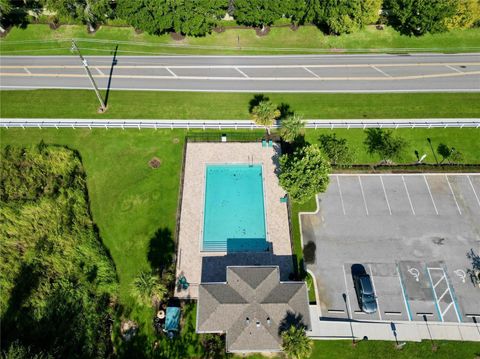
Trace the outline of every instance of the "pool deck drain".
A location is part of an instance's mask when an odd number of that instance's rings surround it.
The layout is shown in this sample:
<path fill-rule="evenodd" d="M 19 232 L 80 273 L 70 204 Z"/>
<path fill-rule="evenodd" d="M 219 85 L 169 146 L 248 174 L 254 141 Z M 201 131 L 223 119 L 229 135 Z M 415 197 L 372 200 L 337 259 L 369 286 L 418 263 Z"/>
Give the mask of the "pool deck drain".
<path fill-rule="evenodd" d="M 205 169 L 207 164 L 248 164 L 253 157 L 253 164 L 261 164 L 263 168 L 264 189 L 267 232 L 267 241 L 270 242 L 274 257 L 282 258 L 283 264 L 290 261 L 291 251 L 288 223 L 287 205 L 280 202 L 280 198 L 284 196 L 285 192 L 279 185 L 278 178 L 275 173 L 278 165 L 278 146 L 263 148 L 261 143 L 187 143 L 181 213 L 177 258 L 177 278 L 183 274 L 191 286 L 186 290 L 175 290 L 175 297 L 198 299 L 198 286 L 201 282 L 201 278 L 211 277 L 202 272 L 202 268 L 209 268 L 206 262 L 214 263 L 219 262 L 233 265 L 250 264 L 270 264 L 276 261 L 269 258 L 267 263 L 257 263 L 262 256 L 247 253 L 241 256 L 232 256 L 232 262 L 224 261 L 208 261 L 214 257 L 228 257 L 226 252 L 201 252 L 202 240 L 203 218 L 205 187 Z M 243 263 L 238 263 L 238 258 L 242 259 Z M 288 265 L 280 269 L 288 270 Z M 287 272 L 282 274 L 288 276 Z"/>

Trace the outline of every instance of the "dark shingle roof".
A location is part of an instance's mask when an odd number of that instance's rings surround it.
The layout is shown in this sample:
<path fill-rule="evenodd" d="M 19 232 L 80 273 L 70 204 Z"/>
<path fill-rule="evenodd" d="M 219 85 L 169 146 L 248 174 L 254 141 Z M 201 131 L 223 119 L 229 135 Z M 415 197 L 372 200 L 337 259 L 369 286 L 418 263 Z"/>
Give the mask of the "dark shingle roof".
<path fill-rule="evenodd" d="M 309 329 L 311 328 L 306 287 L 304 282 L 280 282 L 279 268 L 271 266 L 256 266 L 254 267 L 227 267 L 227 283 L 215 283 L 201 284 L 199 288 L 197 331 L 202 332 L 226 332 L 226 341 L 227 351 L 273 351 L 280 350 L 281 346 L 280 327 L 299 321 Z"/>

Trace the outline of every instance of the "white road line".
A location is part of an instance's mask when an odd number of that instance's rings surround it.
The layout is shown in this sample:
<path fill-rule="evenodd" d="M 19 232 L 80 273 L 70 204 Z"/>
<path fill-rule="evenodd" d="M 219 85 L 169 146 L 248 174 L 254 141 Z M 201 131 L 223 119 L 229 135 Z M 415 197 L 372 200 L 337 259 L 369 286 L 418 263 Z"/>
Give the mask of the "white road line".
<path fill-rule="evenodd" d="M 458 69 L 453 67 L 454 66 L 449 65 L 445 65 L 446 67 L 454 71 L 460 73 L 464 73 Z"/>
<path fill-rule="evenodd" d="M 176 78 L 178 77 L 177 74 L 172 71 L 169 67 L 165 67 L 165 68 L 172 76 Z"/>
<path fill-rule="evenodd" d="M 378 68 L 377 67 L 372 65 L 371 67 L 375 70 L 379 72 L 385 76 L 388 77 L 393 77 L 382 70 Z"/>
<path fill-rule="evenodd" d="M 350 300 L 348 292 L 348 288 L 346 274 L 345 268 L 343 263 L 342 265 L 343 272 L 344 278 L 345 288 L 346 292 L 345 293 L 347 301 L 347 303 L 350 315 L 351 317 L 353 314 L 353 313 L 351 309 Z"/>
<path fill-rule="evenodd" d="M 468 180 L 473 191 L 478 204 L 480 207 L 480 200 L 476 192 L 472 182 L 469 175 L 468 177 L 467 175 Z M 338 179 L 338 176 L 337 177 Z"/>
<path fill-rule="evenodd" d="M 388 198 L 384 184 L 382 176 L 380 174 L 380 179 L 382 186 L 385 198 L 389 211 L 390 215 L 392 215 L 392 213 Z"/>
<path fill-rule="evenodd" d="M 405 307 L 407 312 L 407 315 L 410 322 L 412 320 L 411 315 L 409 308 L 409 307 L 405 293 L 405 289 L 403 285 L 402 280 L 400 275 L 398 265 L 397 268 L 397 274 L 402 291 L 402 296 L 404 300 Z"/>
<path fill-rule="evenodd" d="M 432 288 L 436 305 L 437 308 L 439 309 L 439 305 L 438 300 L 436 293 L 435 288 Z M 429 276 L 430 282 L 433 286 L 433 281 L 430 272 L 430 268 L 427 267 L 427 272 Z M 439 315 L 440 313 L 440 318 L 442 322 L 444 321 L 443 317 L 443 313 L 441 313 L 438 309 Z"/>
<path fill-rule="evenodd" d="M 439 215 L 435 202 L 433 198 L 433 196 L 430 189 L 428 182 L 425 175 L 423 175 L 424 180 L 427 187 L 428 191 L 430 195 L 431 200 L 435 210 L 436 214 Z"/>
<path fill-rule="evenodd" d="M 366 212 L 367 217 L 369 214 L 369 213 L 366 201 L 364 192 L 362 183 L 360 177 L 361 176 L 357 176 L 357 177 L 359 181 L 360 186 L 363 199 Z"/>
<path fill-rule="evenodd" d="M 462 213 L 458 203 L 456 197 L 449 180 L 447 175 L 445 175 L 445 177 L 447 181 L 449 187 L 453 197 L 458 211 L 461 216 L 462 214 Z"/>
<path fill-rule="evenodd" d="M 413 214 L 416 215 L 414 209 L 410 196 L 408 190 L 406 182 L 403 175 L 402 174 L 402 179 L 406 192 L 410 205 L 411 209 Z"/>
<path fill-rule="evenodd" d="M 27 69 L 29 68 L 24 67 L 24 69 L 27 74 L 31 75 L 31 72 Z"/>
<path fill-rule="evenodd" d="M 346 213 L 344 205 L 343 197 L 340 184 L 339 178 L 340 177 L 336 176 L 338 188 L 341 202 L 342 210 L 344 215 L 346 215 Z"/>
<path fill-rule="evenodd" d="M 449 283 L 448 278 L 445 272 L 446 271 L 442 269 L 444 273 L 445 278 L 450 294 L 450 296 L 454 305 L 454 310 L 455 312 L 459 323 L 462 322 L 458 307 L 454 297 L 453 294 L 452 290 Z"/>
<path fill-rule="evenodd" d="M 445 313 L 449 310 L 452 305 L 454 304 L 453 301 L 449 303 L 445 310 L 441 313 L 442 317 L 443 317 Z"/>
<path fill-rule="evenodd" d="M 381 310 L 380 308 L 379 301 L 377 296 L 377 292 L 374 281 L 373 276 L 373 274 L 372 269 L 370 264 L 368 264 L 371 279 L 373 288 L 374 291 L 377 304 L 377 310 L 379 315 L 379 319 L 382 320 Z"/>
<path fill-rule="evenodd" d="M 438 299 L 439 303 L 445 295 L 445 294 L 449 293 L 449 289 L 447 286 L 447 288 L 444 292 Z"/>
<path fill-rule="evenodd" d="M 249 78 L 249 76 L 238 68 L 238 67 L 233 68 L 243 76 L 246 78 Z"/>
<path fill-rule="evenodd" d="M 436 287 L 445 277 L 444 273 L 442 276 L 433 287 L 436 288 Z"/>
<path fill-rule="evenodd" d="M 97 67 L 95 67 L 96 70 L 100 75 L 105 76 L 105 74 Z"/>
<path fill-rule="evenodd" d="M 317 74 L 306 67 L 304 67 L 302 68 L 316 77 L 316 78 L 320 78 L 321 77 L 317 75 Z"/>

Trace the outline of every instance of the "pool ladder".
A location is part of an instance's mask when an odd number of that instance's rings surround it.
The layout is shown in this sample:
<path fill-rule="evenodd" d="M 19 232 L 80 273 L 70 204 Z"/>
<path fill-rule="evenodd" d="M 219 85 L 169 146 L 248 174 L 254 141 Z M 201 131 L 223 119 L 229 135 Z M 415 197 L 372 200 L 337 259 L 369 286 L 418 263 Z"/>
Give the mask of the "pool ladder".
<path fill-rule="evenodd" d="M 248 161 L 249 167 L 253 167 L 253 155 L 249 155 L 248 157 Z"/>

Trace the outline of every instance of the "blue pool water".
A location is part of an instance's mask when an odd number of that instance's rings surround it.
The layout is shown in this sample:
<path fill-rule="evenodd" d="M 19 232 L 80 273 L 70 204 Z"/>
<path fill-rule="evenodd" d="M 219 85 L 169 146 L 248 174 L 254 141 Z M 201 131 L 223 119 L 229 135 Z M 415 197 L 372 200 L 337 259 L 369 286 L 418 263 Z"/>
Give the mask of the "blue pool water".
<path fill-rule="evenodd" d="M 204 217 L 203 246 L 203 251 L 252 252 L 267 251 L 262 176 L 262 167 L 258 165 L 251 166 L 247 165 L 207 165 L 206 172 L 206 183 Z"/>

